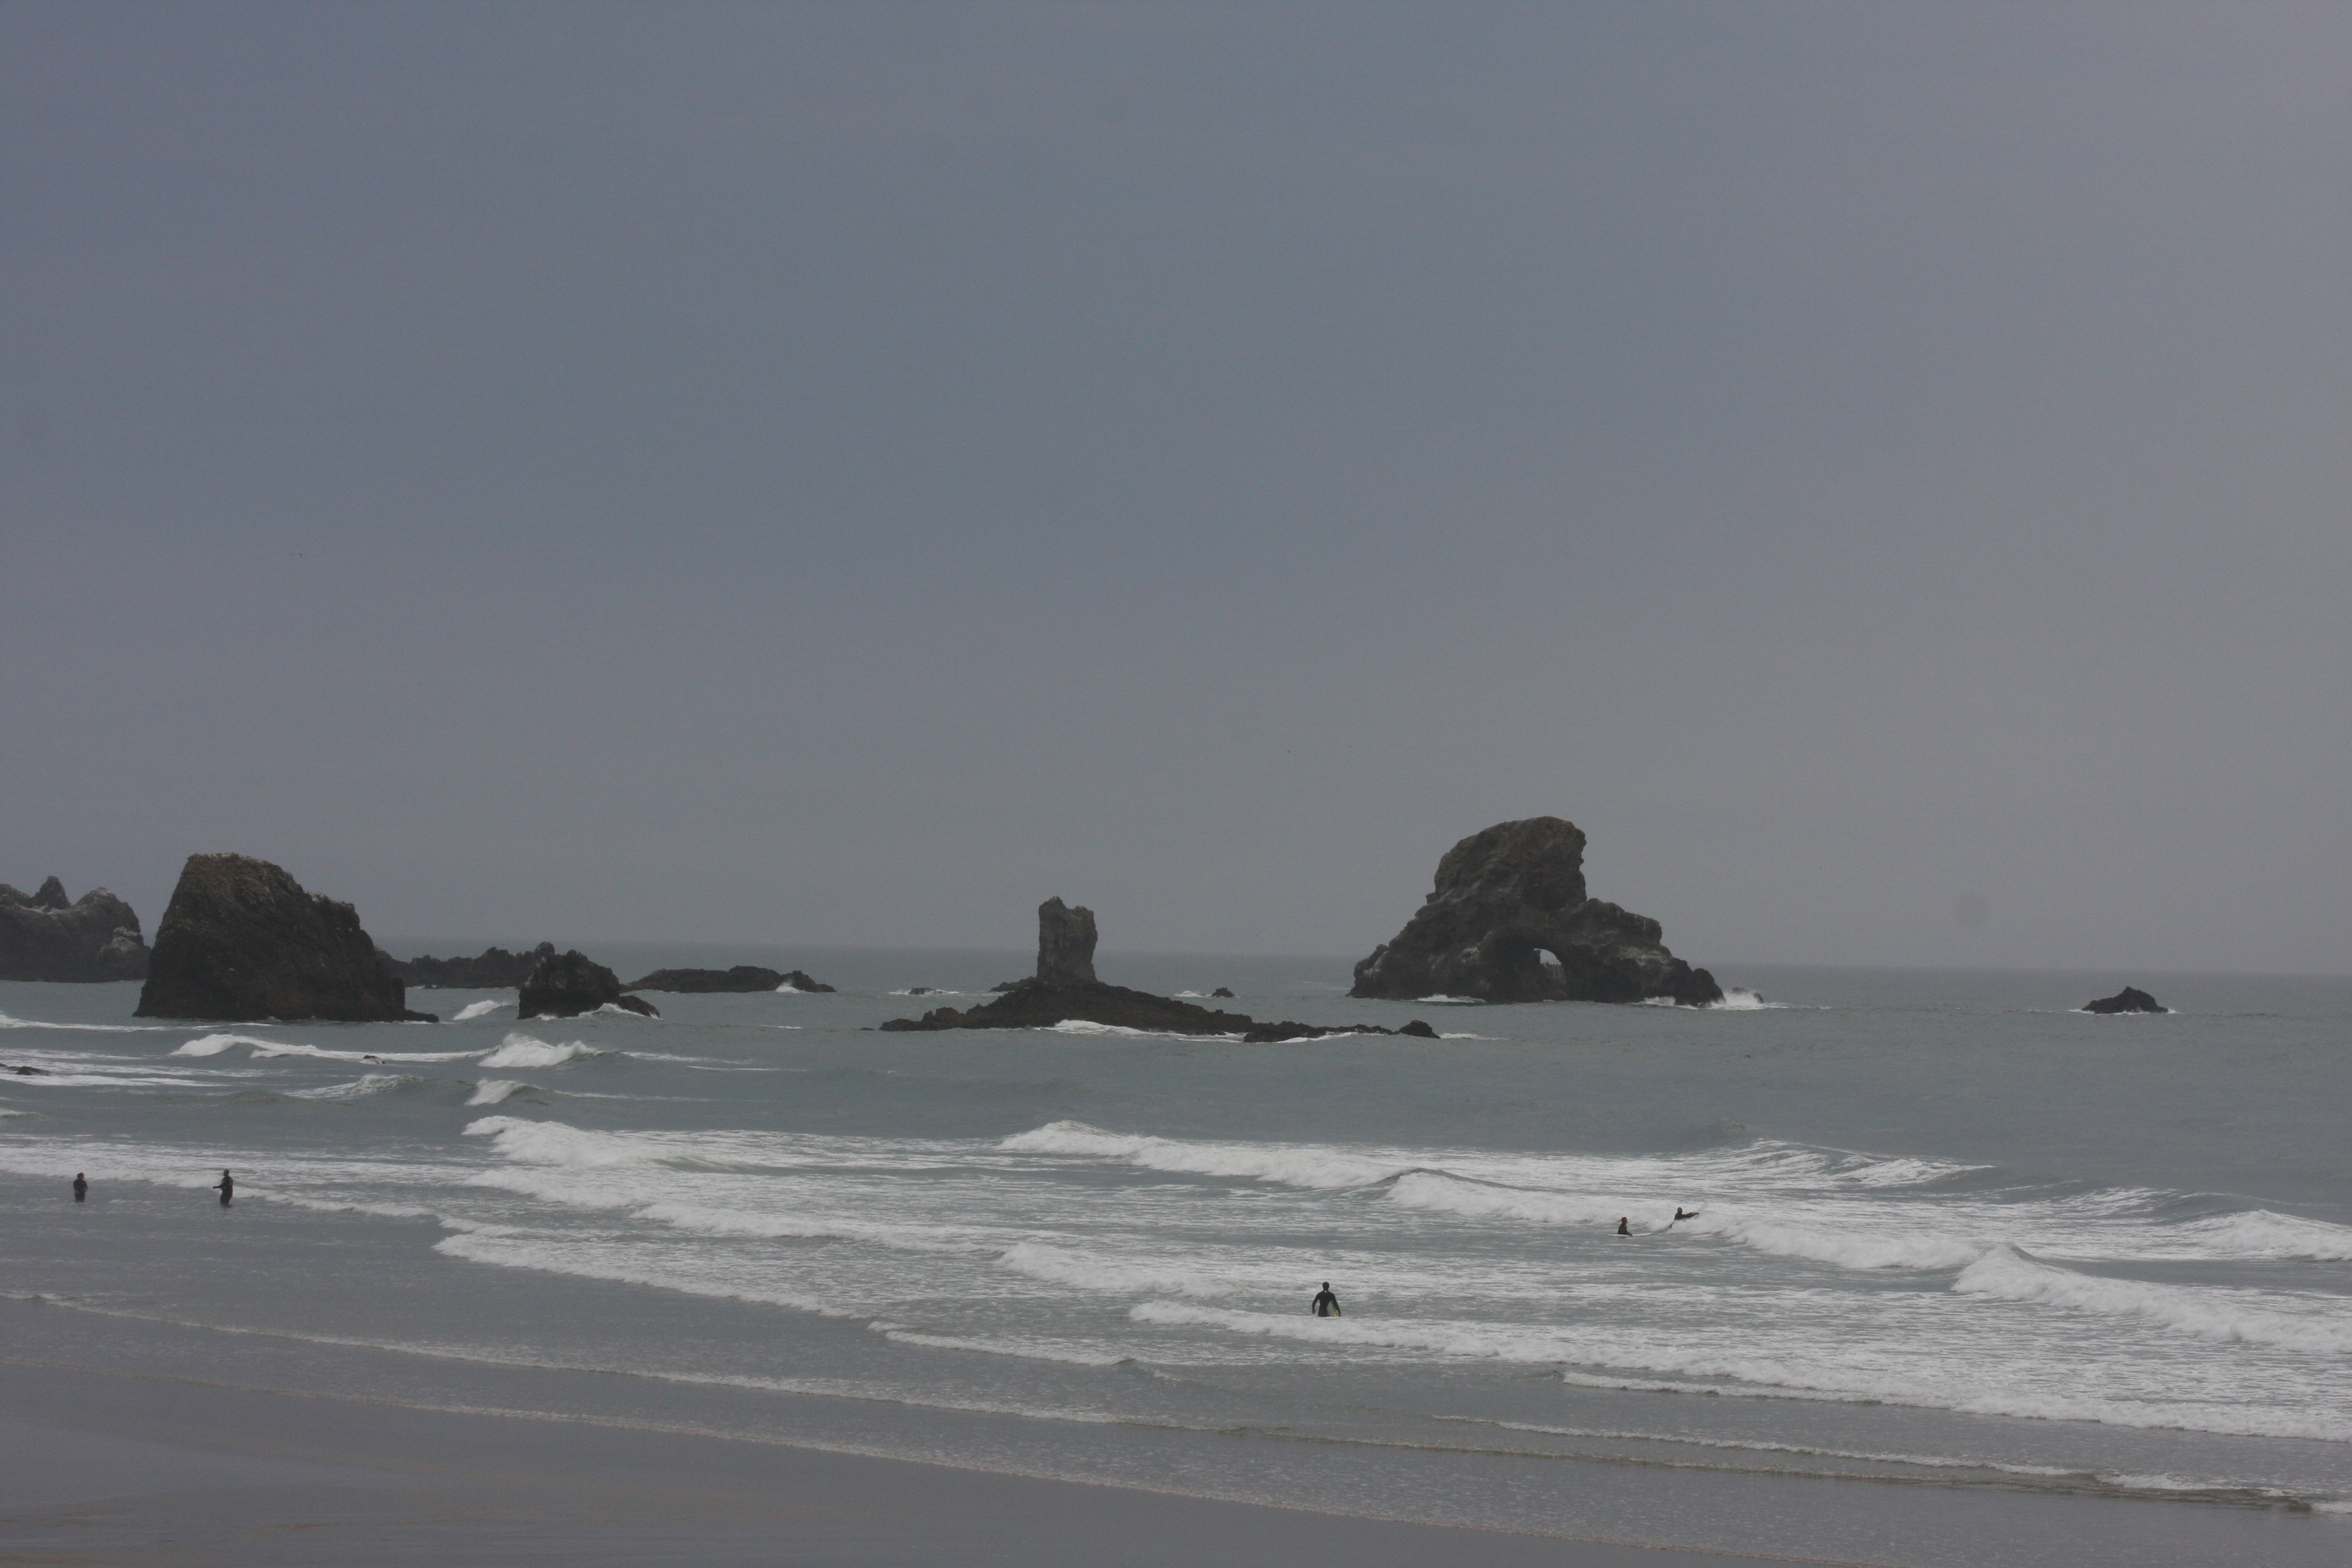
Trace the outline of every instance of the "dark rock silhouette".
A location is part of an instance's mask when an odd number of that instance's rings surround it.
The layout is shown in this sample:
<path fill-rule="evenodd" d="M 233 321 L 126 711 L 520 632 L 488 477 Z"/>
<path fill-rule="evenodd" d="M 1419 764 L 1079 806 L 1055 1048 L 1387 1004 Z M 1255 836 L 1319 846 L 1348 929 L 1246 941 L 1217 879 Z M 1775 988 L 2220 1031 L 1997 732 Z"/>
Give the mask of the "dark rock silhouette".
<path fill-rule="evenodd" d="M 137 915 L 127 902 L 101 888 L 85 893 L 80 900 L 69 901 L 58 878 L 51 875 L 32 896 L 0 883 L 0 980 L 93 983 L 144 978 L 150 956 Z"/>
<path fill-rule="evenodd" d="M 1035 977 L 1053 985 L 1091 985 L 1098 983 L 1092 962 L 1097 938 L 1096 921 L 1091 909 L 1066 907 L 1057 896 L 1039 907 L 1039 942 Z"/>
<path fill-rule="evenodd" d="M 477 957 L 438 958 L 425 954 L 406 961 L 394 960 L 394 970 L 405 983 L 413 986 L 444 988 L 499 988 L 520 987 L 541 961 L 554 954 L 552 942 L 543 942 L 536 948 L 518 953 L 492 945 Z"/>
<path fill-rule="evenodd" d="M 1207 1009 L 1193 1004 L 1103 983 L 1094 976 L 1091 961 L 1097 932 L 1091 910 L 1068 908 L 1056 897 L 1040 906 L 1037 974 L 1028 979 L 1003 984 L 995 999 L 967 1009 L 938 1008 L 916 1019 L 891 1019 L 877 1026 L 884 1031 L 925 1031 L 961 1028 L 1039 1028 L 1076 1020 L 1151 1033 L 1240 1037 L 1244 1043 L 1265 1043 L 1350 1034 L 1412 1034 L 1435 1038 L 1428 1025 L 1416 1020 L 1397 1030 L 1370 1025 L 1317 1026 L 1287 1020 L 1268 1025 L 1244 1015 Z"/>
<path fill-rule="evenodd" d="M 1587 895 L 1581 864 L 1586 837 L 1573 824 L 1549 816 L 1496 825 L 1460 841 L 1440 861 L 1433 889 L 1402 931 L 1356 966 L 1351 996 L 1408 998 L 1439 994 L 1496 1002 L 1558 1000 L 1630 1002 L 1664 997 L 1689 1006 L 1719 1002 L 1723 993 L 1707 971 L 1694 969 L 1665 949 L 1658 922 Z"/>
<path fill-rule="evenodd" d="M 317 1019 L 352 1022 L 436 1020 L 405 1007 L 403 982 L 364 931 L 353 906 L 307 892 L 291 876 L 272 863 L 233 853 L 189 856 L 159 927 L 136 1016 L 217 1021 Z"/>
<path fill-rule="evenodd" d="M 518 1018 L 577 1016 L 611 1005 L 647 1016 L 659 1016 L 657 1009 L 639 997 L 627 994 L 614 972 L 573 950 L 542 958 L 520 988 Z"/>
<path fill-rule="evenodd" d="M 2084 1005 L 2083 1011 L 2095 1014 L 2110 1015 L 2126 1013 L 2165 1014 L 2171 1011 L 2158 1003 L 2149 994 L 2127 985 L 2114 995 L 2092 1001 Z"/>
<path fill-rule="evenodd" d="M 801 992 L 831 992 L 835 988 L 818 983 L 799 970 L 785 973 L 753 965 L 737 965 L 725 970 L 688 968 L 663 968 L 628 984 L 627 990 L 653 990 L 683 993 L 734 993 L 773 992 L 784 986 Z"/>
<path fill-rule="evenodd" d="M 1210 995 L 1214 999 L 1234 999 L 1236 994 L 1229 987 L 1220 986 L 1213 989 Z"/>

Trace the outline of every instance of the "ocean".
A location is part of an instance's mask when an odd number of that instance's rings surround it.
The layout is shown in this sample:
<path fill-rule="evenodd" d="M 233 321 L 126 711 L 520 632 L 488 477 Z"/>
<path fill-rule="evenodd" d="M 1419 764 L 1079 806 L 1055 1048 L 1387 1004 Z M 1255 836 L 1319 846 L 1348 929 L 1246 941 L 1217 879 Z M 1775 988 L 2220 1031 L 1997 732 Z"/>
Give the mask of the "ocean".
<path fill-rule="evenodd" d="M 1431 1021 L 1441 1040 L 1354 1036 L 1264 1047 L 1098 1029 L 881 1034 L 881 1020 L 971 999 L 1028 966 L 1018 954 L 605 947 L 594 954 L 620 970 L 752 962 L 807 969 L 840 993 L 653 996 L 665 1015 L 517 1022 L 512 991 L 411 991 L 442 1025 L 175 1025 L 132 1019 L 136 986 L 0 984 L 0 1063 L 42 1069 L 0 1079 L 0 1289 L 16 1308 L 6 1357 L 431 1407 L 694 1431 L 1397 1519 L 1868 1563 L 2344 1562 L 2352 1532 L 2352 980 L 2242 976 L 1723 969 L 1724 1007 L 1350 1002 L 1343 960 L 1102 955 L 1105 979 L 1175 994 L 1233 987 L 1240 1011 L 1319 1023 Z M 2178 1011 L 2105 1018 L 2075 1009 L 2129 981 Z M 1345 1316 L 1307 1313 L 1328 1279 Z M 211 1195 L 224 1166 L 237 1179 L 234 1208 Z"/>

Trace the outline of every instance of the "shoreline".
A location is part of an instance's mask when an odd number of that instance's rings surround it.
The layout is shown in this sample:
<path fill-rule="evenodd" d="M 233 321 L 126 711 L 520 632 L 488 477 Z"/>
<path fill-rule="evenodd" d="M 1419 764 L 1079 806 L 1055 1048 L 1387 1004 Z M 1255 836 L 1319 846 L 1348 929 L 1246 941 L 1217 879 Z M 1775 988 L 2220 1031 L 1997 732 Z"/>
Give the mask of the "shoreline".
<path fill-rule="evenodd" d="M 602 1416 L 453 1409 L 386 1398 L 238 1387 L 176 1376 L 10 1360 L 0 1429 L 16 1458 L 0 1474 L 0 1562 L 197 1565 L 378 1563 L 425 1557 L 449 1563 L 646 1562 L 698 1565 L 1031 1563 L 1282 1564 L 1334 1557 L 1362 1568 L 1400 1568 L 1475 1555 L 1495 1568 L 1715 1568 L 1853 1560 L 1751 1555 L 1435 1524 L 964 1468 Z"/>

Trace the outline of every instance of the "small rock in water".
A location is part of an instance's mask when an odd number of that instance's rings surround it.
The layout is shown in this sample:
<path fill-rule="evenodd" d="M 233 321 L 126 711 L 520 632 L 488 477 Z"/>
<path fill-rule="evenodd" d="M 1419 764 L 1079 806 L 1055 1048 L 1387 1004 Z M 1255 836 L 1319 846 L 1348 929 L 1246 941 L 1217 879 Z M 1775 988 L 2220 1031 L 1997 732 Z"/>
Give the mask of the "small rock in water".
<path fill-rule="evenodd" d="M 1234 999 L 1235 994 L 1231 988 L 1223 986 L 1218 986 L 1210 994 L 1213 999 Z"/>
<path fill-rule="evenodd" d="M 648 1016 L 660 1016 L 656 1009 L 640 997 L 626 994 L 614 972 L 573 950 L 541 960 L 520 988 L 518 1013 L 522 1019 L 544 1016 L 579 1016 L 610 1005 Z"/>
<path fill-rule="evenodd" d="M 2114 995 L 2092 1001 L 2084 1005 L 2083 1011 L 2095 1014 L 2109 1015 L 2126 1013 L 2166 1014 L 2171 1011 L 2157 1002 L 2149 994 L 2127 985 Z"/>

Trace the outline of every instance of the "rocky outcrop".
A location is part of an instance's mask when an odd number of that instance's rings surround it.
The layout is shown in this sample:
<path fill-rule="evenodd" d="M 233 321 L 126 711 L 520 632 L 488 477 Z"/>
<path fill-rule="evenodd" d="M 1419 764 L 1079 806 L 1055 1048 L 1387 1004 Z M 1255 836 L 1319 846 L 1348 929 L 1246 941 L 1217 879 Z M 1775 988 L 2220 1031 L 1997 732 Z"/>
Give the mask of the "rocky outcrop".
<path fill-rule="evenodd" d="M 1719 1002 L 1723 993 L 1707 971 L 1693 968 L 1665 949 L 1658 922 L 1588 896 L 1581 868 L 1586 837 L 1570 822 L 1549 816 L 1496 825 L 1460 841 L 1440 861 L 1433 889 L 1402 931 L 1356 966 L 1351 996 L 1404 998 L 1442 995 L 1496 1002 L 1558 1000 L 1633 1002 L 1659 997 L 1692 1006 Z"/>
<path fill-rule="evenodd" d="M 362 928 L 353 906 L 308 892 L 281 868 L 263 860 L 229 853 L 189 857 L 158 929 L 137 1016 L 208 1020 L 436 1021 L 431 1015 L 407 1010 L 402 980 Z"/>
<path fill-rule="evenodd" d="M 2111 1015 L 2126 1013 L 2165 1014 L 2171 1010 L 2158 1004 L 2150 994 L 2127 985 L 2114 995 L 2092 1001 L 2084 1005 L 2082 1011 L 2094 1014 Z"/>
<path fill-rule="evenodd" d="M 782 989 L 803 992 L 831 993 L 835 988 L 814 981 L 803 971 L 779 972 L 755 965 L 737 965 L 725 970 L 689 968 L 667 968 L 656 971 L 626 986 L 628 990 L 653 990 L 683 993 L 733 993 L 772 992 Z"/>
<path fill-rule="evenodd" d="M 137 915 L 127 902 L 100 888 L 69 902 L 59 879 L 51 875 L 32 896 L 0 883 L 0 980 L 89 983 L 144 978 L 150 956 Z"/>
<path fill-rule="evenodd" d="M 1213 990 L 1211 996 L 1215 999 L 1232 999 L 1235 998 L 1235 993 L 1228 987 L 1219 986 Z"/>
<path fill-rule="evenodd" d="M 406 961 L 394 960 L 394 970 L 407 984 L 423 987 L 478 989 L 520 987 L 538 963 L 556 952 L 551 942 L 543 942 L 536 948 L 518 953 L 492 945 L 478 957 L 438 958 L 425 954 Z"/>
<path fill-rule="evenodd" d="M 963 1028 L 1042 1028 L 1070 1022 L 1084 1022 L 1150 1033 L 1240 1037 L 1244 1043 L 1268 1043 L 1359 1033 L 1438 1037 L 1428 1024 L 1416 1020 L 1396 1029 L 1369 1025 L 1318 1026 L 1288 1020 L 1271 1023 L 1100 982 L 1093 973 L 1092 958 L 1097 932 L 1091 910 L 1067 907 L 1057 897 L 1040 906 L 1037 972 L 1032 978 L 1005 984 L 994 999 L 966 1009 L 937 1008 L 918 1019 L 896 1018 L 878 1026 L 884 1031 L 922 1031 Z"/>
<path fill-rule="evenodd" d="M 1079 986 L 1099 984 L 1092 962 L 1097 938 L 1096 921 L 1090 908 L 1069 908 L 1056 896 L 1039 907 L 1039 938 L 1035 978 L 1053 985 Z"/>
<path fill-rule="evenodd" d="M 519 1018 L 579 1016 L 610 1005 L 647 1016 L 660 1016 L 656 1009 L 640 997 L 627 994 L 613 971 L 597 963 L 576 950 L 543 957 L 520 988 L 518 1013 Z"/>

